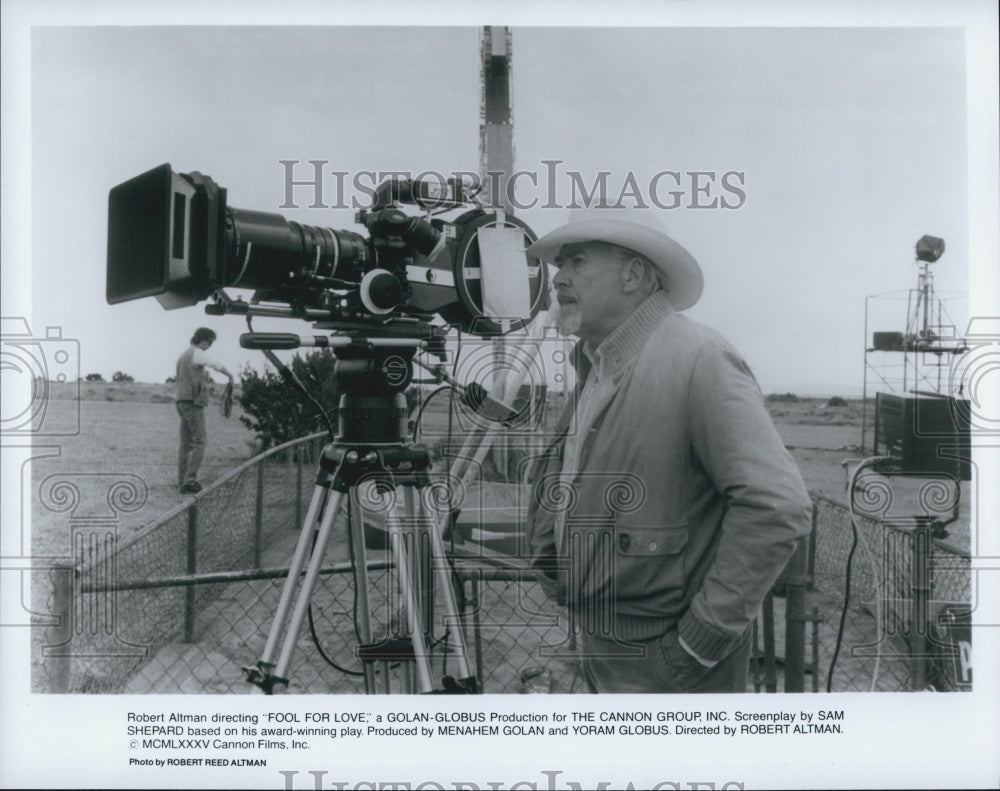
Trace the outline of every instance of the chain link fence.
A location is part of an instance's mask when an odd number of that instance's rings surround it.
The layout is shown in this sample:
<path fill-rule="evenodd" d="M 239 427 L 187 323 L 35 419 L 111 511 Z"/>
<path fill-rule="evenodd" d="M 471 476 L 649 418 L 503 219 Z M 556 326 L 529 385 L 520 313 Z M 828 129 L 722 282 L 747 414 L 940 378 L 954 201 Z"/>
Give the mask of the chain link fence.
<path fill-rule="evenodd" d="M 972 577 L 968 553 L 934 538 L 929 526 L 898 518 L 877 519 L 855 513 L 854 526 L 848 506 L 821 495 L 814 495 L 816 518 L 810 556 L 812 583 L 810 595 L 814 620 L 815 660 L 822 687 L 835 691 L 886 691 L 917 690 L 932 687 L 939 690 L 967 689 L 968 673 L 962 646 L 948 627 L 947 620 L 966 621 L 972 606 Z"/>
<path fill-rule="evenodd" d="M 500 568 L 462 563 L 459 567 L 459 575 L 468 594 L 465 600 L 471 650 L 476 662 L 477 677 L 485 693 L 519 693 L 527 691 L 545 693 L 569 693 L 586 691 L 575 650 L 575 640 L 568 623 L 565 610 L 557 606 L 530 573 L 517 568 Z"/>
<path fill-rule="evenodd" d="M 47 628 L 41 651 L 43 661 L 33 680 L 34 689 L 73 692 L 123 692 L 137 672 L 169 645 L 193 645 L 203 629 L 201 622 L 210 606 L 230 591 L 223 581 L 210 583 L 214 576 L 238 569 L 261 568 L 266 550 L 298 527 L 311 481 L 311 467 L 318 455 L 320 434 L 274 448 L 244 464 L 131 537 L 121 539 L 114 519 L 77 520 L 72 526 L 72 561 L 53 566 L 49 579 L 35 579 L 36 590 L 46 591 L 47 611 L 58 616 L 58 626 Z M 189 660 L 184 668 L 163 660 L 163 673 L 200 675 L 200 664 Z M 125 503 L 136 494 L 126 485 L 109 489 L 109 504 L 117 499 Z M 191 650 L 169 649 L 190 657 Z"/>
<path fill-rule="evenodd" d="M 243 693 L 252 690 L 242 669 L 260 659 L 287 576 L 287 566 L 311 493 L 321 434 L 275 449 L 248 462 L 126 541 L 98 522 L 74 528 L 74 562 L 52 570 L 48 611 L 59 615 L 59 625 L 41 629 L 43 663 L 33 686 L 39 691 L 111 693 Z M 858 517 L 856 538 L 846 505 L 816 494 L 813 535 L 762 607 L 755 629 L 750 681 L 753 691 L 806 690 L 858 691 L 968 688 L 967 655 L 943 626 L 948 618 L 961 625 L 971 606 L 973 586 L 968 555 L 908 525 Z M 472 665 L 483 692 L 585 692 L 565 611 L 555 605 L 517 559 L 480 551 L 468 544 L 454 552 L 453 584 Z M 364 693 L 358 649 L 358 596 L 346 526 L 343 517 L 335 523 L 305 627 L 296 643 L 288 676 L 290 693 Z M 373 546 L 366 550 L 373 634 L 403 632 L 399 591 L 387 552 Z M 435 681 L 456 673 L 455 658 L 447 648 L 448 623 L 439 589 L 425 606 L 429 656 Z M 406 664 L 377 662 L 376 687 L 389 678 L 394 691 L 407 690 Z"/>

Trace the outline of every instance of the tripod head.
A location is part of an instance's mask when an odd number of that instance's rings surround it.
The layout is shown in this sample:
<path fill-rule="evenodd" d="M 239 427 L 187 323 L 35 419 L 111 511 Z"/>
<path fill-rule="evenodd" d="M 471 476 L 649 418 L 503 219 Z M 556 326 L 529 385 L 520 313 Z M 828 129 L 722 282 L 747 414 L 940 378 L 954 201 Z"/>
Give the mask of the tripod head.
<path fill-rule="evenodd" d="M 408 409 L 404 393 L 413 378 L 413 357 L 416 350 L 415 346 L 392 346 L 374 347 L 358 344 L 352 344 L 334 349 L 336 358 L 335 378 L 344 391 L 339 403 L 337 442 L 358 445 L 381 444 L 400 444 L 406 442 Z"/>
<path fill-rule="evenodd" d="M 337 359 L 333 375 L 343 392 L 339 404 L 336 443 L 364 446 L 371 445 L 403 444 L 406 440 L 408 410 L 404 393 L 413 380 L 413 358 L 418 349 L 443 356 L 444 352 L 444 332 L 435 327 L 423 324 L 425 338 L 384 336 L 368 337 L 339 335 L 327 336 L 301 336 L 283 333 L 245 333 L 239 338 L 242 348 L 266 350 L 308 347 L 332 348 Z"/>

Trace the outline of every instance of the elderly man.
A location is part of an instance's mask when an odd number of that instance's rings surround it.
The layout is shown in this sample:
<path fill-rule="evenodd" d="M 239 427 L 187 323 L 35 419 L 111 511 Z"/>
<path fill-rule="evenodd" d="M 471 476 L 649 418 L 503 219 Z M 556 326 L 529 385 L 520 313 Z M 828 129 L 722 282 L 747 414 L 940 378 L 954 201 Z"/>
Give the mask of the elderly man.
<path fill-rule="evenodd" d="M 577 336 L 578 397 L 559 424 L 567 429 L 539 462 L 527 533 L 534 565 L 555 582 L 560 600 L 567 604 L 581 641 L 584 675 L 592 692 L 743 692 L 746 688 L 751 623 L 760 604 L 810 524 L 810 501 L 798 470 L 775 431 L 753 375 L 739 354 L 719 334 L 679 314 L 699 299 L 703 280 L 697 261 L 645 210 L 592 209 L 572 212 L 569 223 L 540 239 L 527 252 L 559 267 L 553 281 L 559 305 L 558 324 L 563 333 Z"/>

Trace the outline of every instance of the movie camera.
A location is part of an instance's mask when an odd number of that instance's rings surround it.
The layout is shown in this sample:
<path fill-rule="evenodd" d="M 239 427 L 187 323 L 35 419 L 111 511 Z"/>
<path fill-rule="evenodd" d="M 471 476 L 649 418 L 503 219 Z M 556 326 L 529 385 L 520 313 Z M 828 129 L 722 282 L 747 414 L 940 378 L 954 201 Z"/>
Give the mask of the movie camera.
<path fill-rule="evenodd" d="M 114 187 L 109 194 L 107 301 L 111 304 L 153 296 L 168 310 L 214 298 L 206 312 L 287 317 L 315 322 L 317 328 L 367 332 L 382 337 L 423 335 L 435 315 L 446 324 L 480 336 L 498 335 L 522 328 L 544 305 L 547 295 L 547 268 L 523 252 L 537 238 L 524 222 L 502 212 L 488 212 L 468 201 L 462 183 L 394 177 L 379 184 L 371 207 L 357 212 L 356 220 L 368 234 L 301 224 L 277 214 L 236 208 L 227 204 L 227 190 L 202 173 L 179 174 L 166 163 Z M 223 288 L 244 288 L 256 291 L 252 303 L 227 298 Z"/>
<path fill-rule="evenodd" d="M 153 296 L 168 310 L 210 300 L 208 314 L 278 317 L 312 321 L 315 329 L 334 330 L 330 336 L 248 332 L 240 337 L 242 347 L 261 349 L 294 385 L 298 382 L 270 350 L 314 346 L 330 346 L 337 358 L 335 374 L 342 387 L 337 431 L 321 455 L 312 496 L 263 654 L 255 665 L 243 668 L 249 682 L 268 693 L 287 689 L 292 656 L 306 619 L 336 518 L 344 505 L 357 602 L 355 627 L 366 692 L 390 691 L 394 674 L 406 692 L 478 692 L 480 687 L 470 668 L 443 533 L 450 514 L 429 507 L 430 453 L 425 446 L 407 442 L 407 408 L 403 393 L 412 380 L 414 354 L 421 349 L 444 358 L 446 332 L 451 327 L 485 338 L 523 329 L 548 301 L 547 268 L 524 251 L 537 238 L 526 224 L 502 211 L 488 212 L 466 200 L 465 184 L 395 177 L 380 183 L 371 207 L 358 212 L 356 220 L 368 234 L 302 224 L 276 214 L 229 207 L 226 190 L 202 173 L 179 174 L 166 163 L 110 189 L 106 301 L 112 304 Z M 385 520 L 393 596 L 401 615 L 386 633 L 377 635 L 371 614 L 361 488 L 370 483 L 393 496 Z M 436 688 L 431 676 L 430 655 L 437 643 L 453 665 Z M 440 593 L 446 636 L 439 641 L 433 638 L 435 589 Z M 254 290 L 251 301 L 230 297 L 225 288 Z"/>

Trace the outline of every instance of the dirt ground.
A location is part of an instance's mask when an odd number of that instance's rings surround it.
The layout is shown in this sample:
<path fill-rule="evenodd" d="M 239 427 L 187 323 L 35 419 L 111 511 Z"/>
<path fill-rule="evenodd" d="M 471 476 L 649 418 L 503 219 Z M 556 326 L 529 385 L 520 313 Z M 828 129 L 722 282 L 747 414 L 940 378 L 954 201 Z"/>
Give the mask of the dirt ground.
<path fill-rule="evenodd" d="M 67 514 L 53 495 L 52 487 L 62 480 L 71 481 L 81 492 L 81 501 L 73 516 L 99 515 L 106 503 L 105 491 L 116 480 L 131 480 L 145 494 L 143 507 L 119 515 L 124 534 L 139 529 L 184 500 L 176 485 L 178 423 L 169 385 L 134 383 L 51 384 L 51 398 L 46 408 L 45 426 L 61 431 L 80 427 L 77 435 L 38 440 L 32 464 L 22 472 L 26 478 L 22 491 L 31 491 L 30 509 L 33 552 L 48 556 L 68 551 Z M 846 481 L 841 461 L 861 455 L 858 449 L 861 437 L 861 402 L 848 400 L 843 406 L 828 406 L 826 399 L 787 400 L 788 396 L 769 396 L 768 406 L 778 431 L 797 462 L 808 489 L 833 497 L 842 497 Z M 238 404 L 229 419 L 224 419 L 216 403 L 207 409 L 208 446 L 201 474 L 202 483 L 210 482 L 253 456 L 257 447 L 252 433 L 240 423 Z M 553 402 L 549 411 L 555 413 L 560 405 Z"/>
<path fill-rule="evenodd" d="M 30 514 L 33 552 L 41 555 L 59 555 L 69 550 L 69 519 L 91 516 L 114 516 L 108 510 L 106 491 L 119 480 L 135 486 L 144 503 L 136 510 L 118 513 L 123 535 L 134 532 L 181 503 L 185 497 L 179 493 L 177 483 L 179 420 L 167 386 L 136 384 L 84 384 L 79 402 L 72 397 L 55 398 L 48 403 L 44 425 L 67 431 L 80 427 L 76 436 L 41 438 L 36 442 L 29 484 L 21 490 L 31 490 Z M 200 475 L 203 484 L 216 479 L 255 455 L 254 437 L 239 421 L 240 410 L 236 405 L 229 420 L 223 417 L 216 403 L 206 410 L 208 444 Z M 67 514 L 59 497 L 60 486 L 68 483 L 80 491 L 79 504 Z M 65 385 L 54 392 L 57 396 L 73 394 Z"/>

